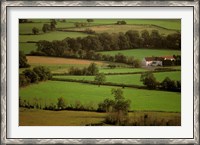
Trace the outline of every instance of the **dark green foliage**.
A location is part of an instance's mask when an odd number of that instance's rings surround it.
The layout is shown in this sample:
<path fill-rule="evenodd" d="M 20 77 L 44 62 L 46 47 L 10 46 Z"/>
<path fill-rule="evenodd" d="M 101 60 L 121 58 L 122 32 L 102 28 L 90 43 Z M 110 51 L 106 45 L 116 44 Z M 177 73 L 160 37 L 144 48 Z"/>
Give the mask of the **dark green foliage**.
<path fill-rule="evenodd" d="M 91 63 L 87 69 L 89 75 L 96 75 L 99 71 L 98 66 L 97 68 L 97 64 L 93 63 Z"/>
<path fill-rule="evenodd" d="M 35 35 L 39 34 L 39 29 L 35 27 L 32 28 L 32 33 Z"/>
<path fill-rule="evenodd" d="M 87 19 L 87 21 L 88 23 L 93 22 L 94 22 L 94 19 Z"/>
<path fill-rule="evenodd" d="M 49 69 L 45 67 L 41 66 L 37 66 L 33 68 L 33 70 L 38 76 L 39 77 L 39 81 L 43 81 L 48 80 L 52 78 L 52 75 Z"/>
<path fill-rule="evenodd" d="M 37 66 L 32 69 L 34 70 L 28 69 L 25 70 L 22 72 L 23 73 L 19 75 L 19 87 L 23 87 L 29 85 L 31 83 L 37 83 L 39 81 L 43 81 L 48 80 L 52 78 L 52 75 L 49 69 L 45 67 L 41 66 Z"/>
<path fill-rule="evenodd" d="M 181 91 L 181 81 L 176 81 L 172 80 L 168 77 L 167 77 L 161 82 L 160 86 L 161 84 L 161 89 L 167 90 L 170 91 Z"/>
<path fill-rule="evenodd" d="M 19 77 L 19 87 L 23 87 L 29 85 L 30 83 L 30 79 L 23 74 L 20 74 Z"/>
<path fill-rule="evenodd" d="M 28 21 L 28 19 L 19 19 L 19 23 L 27 23 Z"/>
<path fill-rule="evenodd" d="M 104 73 L 100 73 L 96 75 L 94 79 L 94 80 L 98 86 L 99 86 L 106 81 L 106 75 L 105 77 Z"/>
<path fill-rule="evenodd" d="M 95 63 L 91 63 L 87 68 L 80 69 L 80 68 L 71 67 L 69 70 L 69 74 L 74 75 L 94 75 L 98 74 L 99 70 L 96 64 Z"/>
<path fill-rule="evenodd" d="M 27 63 L 27 60 L 25 54 L 21 51 L 19 51 L 19 68 L 26 68 L 31 66 Z"/>
<path fill-rule="evenodd" d="M 147 88 L 152 89 L 156 89 L 158 84 L 158 82 L 157 82 L 155 77 L 154 77 L 153 73 L 149 72 L 144 72 L 146 73 L 142 73 L 141 75 L 140 82 L 141 80 L 146 87 L 147 85 Z"/>
<path fill-rule="evenodd" d="M 117 21 L 117 23 L 115 24 L 121 25 L 125 25 L 126 23 L 127 22 L 123 20 L 121 21 Z"/>
<path fill-rule="evenodd" d="M 22 72 L 29 80 L 30 78 L 30 83 L 37 83 L 39 79 L 38 75 L 32 70 L 31 69 L 27 69 Z"/>
<path fill-rule="evenodd" d="M 51 31 L 55 30 L 56 29 L 56 25 L 57 23 L 55 19 L 51 19 L 50 27 Z"/>
<path fill-rule="evenodd" d="M 128 112 L 130 108 L 130 100 L 126 100 L 123 95 L 123 91 L 120 89 L 112 89 L 112 91 L 111 91 L 114 96 L 115 99 L 114 100 L 106 99 L 101 103 L 99 103 L 99 106 L 98 111 L 110 112 L 108 116 L 106 118 L 105 122 L 110 124 L 121 125 L 125 125 L 128 121 Z"/>
<path fill-rule="evenodd" d="M 51 26 L 48 24 L 44 24 L 42 28 L 42 30 L 45 34 L 46 32 L 51 30 Z"/>
<path fill-rule="evenodd" d="M 141 39 L 138 31 L 134 30 L 130 30 L 125 33 L 125 34 L 127 37 L 129 41 L 130 48 L 139 48 L 140 47 L 140 43 Z"/>

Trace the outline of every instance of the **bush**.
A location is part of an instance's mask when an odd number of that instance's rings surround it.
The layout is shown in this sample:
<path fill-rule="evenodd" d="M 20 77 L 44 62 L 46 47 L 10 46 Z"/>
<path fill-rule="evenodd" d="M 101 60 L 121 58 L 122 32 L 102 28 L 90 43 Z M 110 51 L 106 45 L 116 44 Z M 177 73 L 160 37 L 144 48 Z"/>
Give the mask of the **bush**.
<path fill-rule="evenodd" d="M 141 80 L 145 86 L 147 86 L 148 89 L 156 89 L 158 84 L 158 82 L 157 82 L 155 77 L 154 77 L 153 73 L 149 72 L 144 72 L 146 73 L 142 73 L 140 78 L 140 82 Z"/>

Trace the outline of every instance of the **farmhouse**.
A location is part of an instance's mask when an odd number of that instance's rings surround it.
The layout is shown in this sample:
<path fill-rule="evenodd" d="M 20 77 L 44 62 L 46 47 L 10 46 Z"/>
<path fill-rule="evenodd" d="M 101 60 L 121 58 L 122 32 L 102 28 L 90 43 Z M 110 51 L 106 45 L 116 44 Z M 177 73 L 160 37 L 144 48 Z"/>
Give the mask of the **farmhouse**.
<path fill-rule="evenodd" d="M 160 57 L 145 57 L 142 61 L 143 66 L 163 66 L 163 61 L 175 61 L 174 57 L 172 56 L 162 56 Z"/>

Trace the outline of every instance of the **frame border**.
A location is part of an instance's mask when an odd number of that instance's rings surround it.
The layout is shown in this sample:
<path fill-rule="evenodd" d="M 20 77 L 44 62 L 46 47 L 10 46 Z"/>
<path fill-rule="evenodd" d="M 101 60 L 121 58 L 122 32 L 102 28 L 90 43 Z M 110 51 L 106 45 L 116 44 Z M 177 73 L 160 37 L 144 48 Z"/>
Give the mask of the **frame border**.
<path fill-rule="evenodd" d="M 178 144 L 199 144 L 199 1 L 198 0 L 194 1 L 185 1 L 187 2 L 179 1 L 119 1 L 65 1 L 61 2 L 51 1 L 3 1 L 1 4 L 1 144 L 54 144 L 58 143 L 67 144 L 106 144 L 104 143 L 114 144 L 118 143 L 123 144 Z M 7 8 L 10 7 L 152 7 L 150 6 L 159 7 L 193 7 L 193 17 L 194 15 L 193 24 L 193 50 L 194 50 L 193 54 L 194 58 L 193 57 L 194 68 L 193 72 L 194 76 L 193 80 L 194 82 L 194 96 L 193 100 L 194 104 L 193 109 L 193 121 L 194 127 L 193 129 L 194 133 L 192 139 L 157 139 L 153 138 L 149 139 L 105 139 L 92 139 L 88 138 L 70 139 L 69 138 L 63 139 L 46 139 L 48 138 L 42 139 L 8 139 L 7 136 L 7 98 L 6 100 L 7 94 Z"/>

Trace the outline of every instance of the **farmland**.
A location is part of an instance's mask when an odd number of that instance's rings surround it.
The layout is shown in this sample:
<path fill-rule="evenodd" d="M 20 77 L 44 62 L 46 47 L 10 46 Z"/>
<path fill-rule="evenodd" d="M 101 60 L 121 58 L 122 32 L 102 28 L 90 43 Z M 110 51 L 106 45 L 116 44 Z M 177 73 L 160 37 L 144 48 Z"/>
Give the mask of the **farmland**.
<path fill-rule="evenodd" d="M 147 126 L 152 125 L 157 126 L 162 125 L 181 126 L 181 32 L 181 19 L 77 19 L 27 19 L 23 19 L 19 24 L 19 59 L 19 67 L 19 126 L 77 126 L 94 125 L 98 126 L 117 125 L 129 125 L 138 126 L 142 125 Z M 165 66 L 146 66 L 141 61 L 146 57 L 159 57 L 162 56 L 173 56 L 176 60 L 171 61 Z M 114 123 L 115 118 L 111 115 L 121 112 L 124 122 L 120 122 L 119 116 Z M 154 86 L 148 86 L 148 84 L 141 81 L 141 74 L 145 74 L 149 84 Z M 108 117 L 113 117 L 109 123 Z M 160 83 L 165 79 L 166 83 Z M 143 121 L 145 117 L 148 121 Z"/>
<path fill-rule="evenodd" d="M 105 86 L 98 87 L 97 85 L 84 84 L 78 83 L 65 82 L 55 81 L 47 81 L 49 82 L 44 82 L 26 87 L 20 89 L 20 95 L 21 99 L 31 100 L 29 101 L 33 103 L 35 97 L 39 99 L 40 98 L 43 105 L 45 104 L 45 103 L 50 105 L 51 103 L 56 104 L 58 96 L 59 97 L 64 97 L 68 103 L 73 104 L 77 102 L 75 101 L 79 101 L 83 104 L 87 106 L 87 105 L 91 105 L 96 108 L 98 104 L 102 101 L 107 98 L 112 98 L 111 91 L 113 87 Z M 124 96 L 132 101 L 131 108 L 131 110 L 154 110 L 176 112 L 180 112 L 180 93 L 168 92 L 161 91 L 145 90 L 128 88 L 124 88 L 126 89 L 123 89 L 124 93 Z"/>
<path fill-rule="evenodd" d="M 136 58 L 141 60 L 145 57 L 158 56 L 179 55 L 181 54 L 181 51 L 175 50 L 170 50 L 154 49 L 134 49 L 130 50 L 126 50 L 114 51 L 109 51 L 99 52 L 102 54 L 112 55 L 113 56 L 119 53 L 124 54 L 126 56 L 132 56 Z"/>
<path fill-rule="evenodd" d="M 138 85 L 142 86 L 143 84 L 140 80 L 140 78 L 141 74 L 129 74 L 127 75 L 107 75 L 106 78 L 106 82 L 110 82 L 120 84 L 137 85 Z M 179 71 L 175 72 L 166 72 L 154 73 L 155 78 L 156 76 L 157 81 L 162 81 L 167 77 L 168 77 L 174 80 L 181 80 L 180 75 L 181 77 L 181 72 Z M 94 80 L 94 76 L 54 76 L 54 78 L 70 79 L 79 80 L 87 80 L 92 81 Z"/>
<path fill-rule="evenodd" d="M 59 112 L 43 110 L 35 110 L 25 109 L 20 108 L 19 114 L 20 118 L 20 126 L 80 126 L 96 124 L 99 125 L 107 125 L 102 123 L 106 115 L 106 113 L 89 112 L 85 111 L 59 111 Z M 174 118 L 180 119 L 180 113 L 172 113 L 152 112 L 131 112 L 133 113 L 129 113 L 129 115 L 132 121 L 136 121 L 138 120 L 146 114 L 150 114 L 149 115 L 151 118 L 158 119 L 158 115 L 160 120 L 165 119 L 165 120 L 169 120 Z M 73 120 L 70 119 L 73 118 Z"/>

